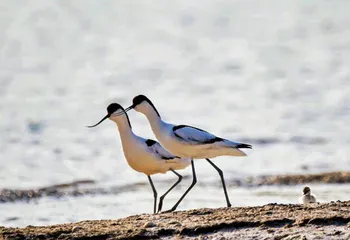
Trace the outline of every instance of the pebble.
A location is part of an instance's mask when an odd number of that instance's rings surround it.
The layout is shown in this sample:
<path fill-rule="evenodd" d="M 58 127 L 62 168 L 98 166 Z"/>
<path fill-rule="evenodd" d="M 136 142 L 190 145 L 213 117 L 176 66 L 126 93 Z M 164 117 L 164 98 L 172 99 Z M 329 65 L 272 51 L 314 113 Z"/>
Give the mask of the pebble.
<path fill-rule="evenodd" d="M 168 223 L 174 225 L 178 227 L 182 226 L 182 224 L 180 222 L 176 221 L 172 221 Z"/>
<path fill-rule="evenodd" d="M 152 222 L 149 222 L 145 223 L 144 227 L 147 228 L 151 228 L 156 227 L 156 224 Z"/>
<path fill-rule="evenodd" d="M 76 226 L 75 225 L 72 229 L 72 232 L 76 232 L 82 230 L 83 228 Z"/>
<path fill-rule="evenodd" d="M 60 240 L 66 240 L 70 239 L 71 236 L 68 234 L 63 233 L 59 235 L 57 239 Z"/>

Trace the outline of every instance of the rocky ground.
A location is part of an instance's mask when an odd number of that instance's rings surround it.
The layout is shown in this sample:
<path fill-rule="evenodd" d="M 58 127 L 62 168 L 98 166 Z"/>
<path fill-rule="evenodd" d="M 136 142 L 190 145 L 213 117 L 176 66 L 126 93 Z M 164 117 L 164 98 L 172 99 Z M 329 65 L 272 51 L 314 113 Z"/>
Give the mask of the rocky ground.
<path fill-rule="evenodd" d="M 350 201 L 346 202 L 335 202 L 324 204 L 313 204 L 309 206 L 272 204 L 256 207 L 223 208 L 217 209 L 199 209 L 151 215 L 147 214 L 132 216 L 123 219 L 113 220 L 87 221 L 50 226 L 18 228 L 10 228 L 0 227 L 0 239 L 73 239 L 77 240 L 100 239 L 198 239 L 323 239 L 350 239 Z M 72 196 L 88 194 L 113 194 L 132 188 L 136 190 L 140 187 L 145 187 L 138 184 L 134 186 L 125 186 L 124 190 L 120 187 L 108 189 L 97 187 L 93 180 L 82 180 L 70 183 L 60 184 L 36 189 L 22 190 L 4 189 L 0 191 L 0 202 L 29 201 L 38 198 L 48 196 L 53 197 Z M 269 176 L 254 178 L 240 179 L 229 184 L 243 186 L 280 185 L 290 185 L 312 183 L 350 183 L 350 172 L 331 172 L 319 174 Z"/>
<path fill-rule="evenodd" d="M 90 240 L 121 239 L 237 239 L 350 239 L 350 201 L 345 202 L 335 202 L 324 204 L 313 204 L 309 206 L 272 204 L 256 207 L 223 208 L 215 209 L 199 209 L 169 213 L 138 215 L 116 220 L 85 221 L 74 223 L 40 227 L 28 226 L 24 228 L 8 228 L 0 227 L 0 236 L 5 239 L 61 239 Z"/>

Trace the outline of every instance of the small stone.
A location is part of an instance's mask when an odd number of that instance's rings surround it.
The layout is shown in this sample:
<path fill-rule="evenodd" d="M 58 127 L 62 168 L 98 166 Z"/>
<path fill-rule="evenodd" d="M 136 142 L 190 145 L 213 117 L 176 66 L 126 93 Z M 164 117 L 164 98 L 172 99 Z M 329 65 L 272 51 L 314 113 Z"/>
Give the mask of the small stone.
<path fill-rule="evenodd" d="M 156 227 L 156 224 L 152 222 L 148 222 L 143 226 L 146 228 L 151 228 Z"/>
<path fill-rule="evenodd" d="M 168 223 L 175 226 L 178 227 L 182 226 L 182 225 L 180 222 L 176 221 L 172 221 L 170 222 Z"/>
<path fill-rule="evenodd" d="M 76 226 L 75 225 L 72 229 L 72 232 L 76 232 L 82 230 L 83 228 Z"/>
<path fill-rule="evenodd" d="M 72 237 L 68 234 L 62 233 L 62 235 L 61 233 L 57 239 L 60 240 L 67 240 L 71 238 Z"/>

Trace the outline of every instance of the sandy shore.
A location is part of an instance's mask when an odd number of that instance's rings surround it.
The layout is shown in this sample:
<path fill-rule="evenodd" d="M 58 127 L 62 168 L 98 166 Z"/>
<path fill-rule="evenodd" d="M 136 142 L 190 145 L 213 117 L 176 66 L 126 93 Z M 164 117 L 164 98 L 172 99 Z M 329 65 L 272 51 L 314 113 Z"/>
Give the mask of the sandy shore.
<path fill-rule="evenodd" d="M 345 202 L 335 202 L 324 204 L 315 204 L 308 206 L 271 204 L 255 207 L 224 208 L 214 209 L 199 209 L 170 213 L 137 215 L 115 220 L 85 221 L 58 225 L 37 227 L 31 226 L 24 228 L 0 228 L 0 235 L 5 239 L 74 239 L 78 240 L 95 239 L 156 239 L 160 238 L 167 239 L 278 239 L 350 239 L 350 201 Z"/>

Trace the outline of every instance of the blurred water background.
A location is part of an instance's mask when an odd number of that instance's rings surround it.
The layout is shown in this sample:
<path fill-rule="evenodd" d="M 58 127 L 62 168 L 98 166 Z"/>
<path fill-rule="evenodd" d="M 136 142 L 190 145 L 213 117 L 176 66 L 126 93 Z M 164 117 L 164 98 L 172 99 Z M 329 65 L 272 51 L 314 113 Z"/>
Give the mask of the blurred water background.
<path fill-rule="evenodd" d="M 221 157 L 213 160 L 224 172 L 228 185 L 235 179 L 268 174 L 301 173 L 312 173 L 350 169 L 349 146 L 350 140 L 350 2 L 346 0 L 333 1 L 311 0 L 262 1 L 258 0 L 146 1 L 67 0 L 57 1 L 38 0 L 34 1 L 6 0 L 0 3 L 0 188 L 26 189 L 82 179 L 94 179 L 100 187 L 144 184 L 136 191 L 131 189 L 115 194 L 59 198 L 42 198 L 35 201 L 0 204 L 0 225 L 11 226 L 42 225 L 89 219 L 116 218 L 135 214 L 152 212 L 152 193 L 145 176 L 130 169 L 123 156 L 118 132 L 114 123 L 107 121 L 94 130 L 83 127 L 95 123 L 105 115 L 107 104 L 117 102 L 127 107 L 136 94 L 145 94 L 152 100 L 166 121 L 193 125 L 210 131 L 220 136 L 252 144 L 254 148 L 246 158 Z M 201 207 L 223 207 L 225 203 L 218 175 L 206 161 L 197 160 L 196 164 L 199 183 L 178 208 L 182 210 Z M 296 203 L 302 187 L 232 187 L 228 190 L 233 206 L 258 205 L 274 202 Z M 320 185 L 311 186 L 320 201 L 347 200 L 350 192 L 349 185 Z M 130 116 L 134 131 L 141 136 L 154 138 L 147 121 L 143 116 L 131 111 Z M 166 198 L 165 209 L 171 207 L 189 185 L 191 180 L 187 179 Z M 176 181 L 176 177 L 169 173 L 153 177 L 160 194 L 170 186 L 161 181 Z M 186 176 L 190 176 L 190 169 L 179 172 Z"/>

